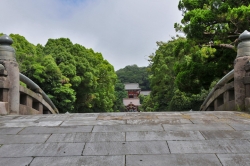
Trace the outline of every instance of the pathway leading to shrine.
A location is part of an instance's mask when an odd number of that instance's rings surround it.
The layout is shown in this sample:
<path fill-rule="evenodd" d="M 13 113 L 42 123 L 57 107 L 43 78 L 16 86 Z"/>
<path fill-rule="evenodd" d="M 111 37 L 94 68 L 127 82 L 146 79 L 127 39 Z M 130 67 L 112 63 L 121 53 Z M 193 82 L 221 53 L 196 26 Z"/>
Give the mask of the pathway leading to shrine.
<path fill-rule="evenodd" d="M 145 113 L 113 113 L 79 114 L 37 115 L 26 115 L 28 116 L 14 115 L 0 116 L 0 166 L 23 166 L 27 165 L 34 166 L 53 165 L 82 166 L 139 166 L 196 165 L 250 165 L 250 115 L 239 112 L 219 112 L 167 112 Z"/>

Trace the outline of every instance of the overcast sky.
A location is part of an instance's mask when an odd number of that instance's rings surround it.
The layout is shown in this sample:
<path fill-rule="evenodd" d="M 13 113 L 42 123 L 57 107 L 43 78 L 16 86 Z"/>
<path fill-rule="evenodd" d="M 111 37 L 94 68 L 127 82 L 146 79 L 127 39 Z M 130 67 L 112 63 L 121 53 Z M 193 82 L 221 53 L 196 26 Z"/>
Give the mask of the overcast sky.
<path fill-rule="evenodd" d="M 181 13 L 177 8 L 179 0 L 1 0 L 0 11 L 0 32 L 7 34 L 13 33 L 22 35 L 30 42 L 34 44 L 40 44 L 45 45 L 49 38 L 58 38 L 63 37 L 68 38 L 74 43 L 79 43 L 87 48 L 91 48 L 96 52 L 101 52 L 104 58 L 108 60 L 117 70 L 128 65 L 137 64 L 139 67 L 148 65 L 147 57 L 157 49 L 156 41 L 168 41 L 171 37 L 176 35 L 174 28 L 174 22 L 180 22 L 182 18 Z"/>

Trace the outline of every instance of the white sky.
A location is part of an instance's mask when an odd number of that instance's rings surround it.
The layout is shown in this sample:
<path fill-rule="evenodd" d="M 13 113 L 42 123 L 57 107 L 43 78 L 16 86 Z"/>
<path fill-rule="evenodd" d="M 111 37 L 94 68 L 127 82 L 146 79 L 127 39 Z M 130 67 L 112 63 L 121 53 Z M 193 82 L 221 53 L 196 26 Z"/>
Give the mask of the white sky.
<path fill-rule="evenodd" d="M 117 70 L 126 66 L 136 64 L 139 66 L 148 66 L 147 58 L 150 54 L 154 53 L 157 48 L 156 41 L 167 41 L 173 36 L 177 36 L 173 26 L 175 22 L 180 22 L 182 18 L 181 13 L 177 8 L 179 0 L 1 0 L 0 11 L 0 32 L 7 34 L 13 33 L 22 35 L 30 42 L 34 44 L 40 44 L 45 45 L 49 38 L 58 38 L 63 37 L 68 38 L 74 43 L 79 43 L 87 48 L 91 48 L 96 52 L 101 52 L 104 58 L 108 60 Z"/>

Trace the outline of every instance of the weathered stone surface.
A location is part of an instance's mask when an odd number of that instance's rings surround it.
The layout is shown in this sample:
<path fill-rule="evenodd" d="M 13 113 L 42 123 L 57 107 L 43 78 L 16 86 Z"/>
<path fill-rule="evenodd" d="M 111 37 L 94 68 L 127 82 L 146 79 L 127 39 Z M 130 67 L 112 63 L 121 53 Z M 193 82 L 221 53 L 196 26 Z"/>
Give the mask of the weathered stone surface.
<path fill-rule="evenodd" d="M 223 165 L 224 166 L 249 166 L 250 164 L 250 154 L 217 154 L 218 157 Z"/>
<path fill-rule="evenodd" d="M 91 132 L 91 131 L 93 128 L 93 126 L 60 126 L 56 127 L 27 127 L 18 134 L 37 134 L 52 133 L 56 134 L 57 133 L 68 133 L 85 132 Z"/>
<path fill-rule="evenodd" d="M 129 166 L 178 166 L 221 166 L 220 162 L 216 156 L 215 154 L 170 154 L 172 155 L 169 154 L 165 155 L 127 155 L 126 158 L 126 165 Z"/>
<path fill-rule="evenodd" d="M 67 118 L 67 121 L 90 121 L 88 120 L 93 121 L 97 119 L 97 117 L 92 116 L 94 117 L 86 116 L 88 117 L 82 116 L 75 116 L 73 117 Z"/>
<path fill-rule="evenodd" d="M 210 130 L 234 130 L 233 128 L 226 124 L 198 124 L 200 125 L 194 124 L 174 124 L 176 125 L 168 124 L 163 124 L 163 126 L 166 132 L 167 131 L 173 130 L 178 131 L 187 131 L 191 130 L 195 131 L 199 130 L 197 131 Z"/>
<path fill-rule="evenodd" d="M 0 147 L 0 156 L 3 157 L 20 157 L 39 156 L 76 156 L 76 155 L 80 156 L 84 147 L 85 144 L 83 143 L 47 143 L 43 144 L 16 144 L 4 145 Z"/>
<path fill-rule="evenodd" d="M 140 116 L 136 114 L 134 116 L 130 115 L 131 116 L 125 115 L 127 116 L 101 116 L 99 115 L 97 119 L 98 120 L 126 120 L 131 119 L 129 120 L 138 119 L 156 119 L 157 117 L 158 116 L 148 115 L 143 115 L 145 116 L 140 115 Z"/>
<path fill-rule="evenodd" d="M 199 131 L 167 131 L 155 132 L 151 132 L 145 131 L 147 132 L 127 132 L 126 135 L 126 141 L 139 141 L 156 140 L 204 140 L 204 138 Z"/>
<path fill-rule="evenodd" d="M 90 143 L 86 143 L 83 153 L 83 155 L 116 155 L 135 154 L 168 154 L 169 152 L 169 150 L 166 141 L 147 141 L 143 142 L 108 142 Z"/>
<path fill-rule="evenodd" d="M 163 131 L 163 127 L 162 129 L 161 125 L 116 125 L 114 126 L 94 126 L 93 132 L 118 132 L 135 131 Z"/>
<path fill-rule="evenodd" d="M 55 166 L 124 166 L 125 164 L 125 156 L 77 156 L 73 156 L 71 157 L 37 157 L 32 161 L 31 166 L 40 166 L 44 165 Z"/>
<path fill-rule="evenodd" d="M 102 120 L 89 120 L 87 121 L 65 121 L 60 125 L 63 126 L 72 126 L 87 125 L 114 125 L 125 124 L 126 122 L 122 120 L 110 120 L 106 121 Z"/>
<path fill-rule="evenodd" d="M 117 132 L 113 133 L 109 132 L 104 133 L 106 132 L 102 133 L 77 133 L 59 134 L 52 134 L 51 137 L 46 141 L 49 142 L 100 142 L 107 141 L 105 142 L 116 141 L 125 141 L 125 133 L 123 132 Z"/>
<path fill-rule="evenodd" d="M 223 123 L 221 124 L 225 123 L 223 124 L 228 123 L 226 124 L 235 123 L 246 123 L 250 124 L 250 119 L 238 119 L 226 118 L 223 118 L 219 119 L 211 119 L 213 120 L 209 119 L 191 119 L 189 120 L 196 124 L 206 124 L 211 123 L 209 124 L 216 123 Z"/>
<path fill-rule="evenodd" d="M 5 127 L 21 127 L 36 126 L 58 126 L 64 121 L 43 121 L 41 122 L 23 122 L 7 123 L 9 122 L 0 123 L 0 128 Z"/>
<path fill-rule="evenodd" d="M 246 140 L 215 140 L 217 141 L 211 140 L 204 140 L 202 141 L 168 141 L 168 143 L 170 150 L 171 153 L 250 153 L 250 142 Z"/>
<path fill-rule="evenodd" d="M 244 118 L 244 115 L 248 115 L 248 114 L 240 112 L 235 112 L 237 111 L 233 112 L 235 111 L 217 111 L 213 113 L 214 115 L 215 116 L 221 119 L 222 118 L 230 118 L 235 119 Z"/>
<path fill-rule="evenodd" d="M 16 134 L 22 130 L 24 128 L 18 127 L 14 127 L 16 128 L 0 128 L 0 135 L 5 134 Z"/>
<path fill-rule="evenodd" d="M 74 114 L 70 114 L 70 117 L 98 117 L 100 113 L 72 113 Z M 102 114 L 104 114 L 103 112 Z"/>
<path fill-rule="evenodd" d="M 249 124 L 239 123 L 230 123 L 229 125 L 236 130 L 242 130 L 249 131 L 250 129 L 250 125 Z"/>
<path fill-rule="evenodd" d="M 36 135 L 0 135 L 0 144 L 16 144 L 21 143 L 19 144 L 24 143 L 28 144 L 37 143 L 43 143 L 47 140 L 50 135 L 51 134 L 38 134 Z"/>
<path fill-rule="evenodd" d="M 21 158 L 0 158 L 0 165 L 3 166 L 28 166 L 31 162 L 33 159 L 32 157 L 25 157 Z"/>
<path fill-rule="evenodd" d="M 0 102 L 0 115 L 7 115 L 9 112 L 9 107 L 8 109 L 9 106 L 7 102 Z"/>
<path fill-rule="evenodd" d="M 66 116 L 63 116 L 59 117 L 44 117 L 40 118 L 37 120 L 38 122 L 43 121 L 64 121 L 69 119 L 71 117 Z"/>
<path fill-rule="evenodd" d="M 222 139 L 220 140 L 227 139 L 250 139 L 250 131 L 201 131 L 202 135 L 207 139 Z"/>
<path fill-rule="evenodd" d="M 125 116 L 129 113 L 125 112 L 112 112 L 114 113 L 110 112 L 108 113 L 101 113 L 97 115 L 100 116 Z"/>
<path fill-rule="evenodd" d="M 191 124 L 192 122 L 188 119 L 173 119 L 170 118 L 166 119 L 140 119 L 134 120 L 136 119 L 132 120 L 127 120 L 127 124 L 152 124 L 152 125 L 157 124 Z"/>
<path fill-rule="evenodd" d="M 40 118 L 26 118 L 28 119 L 22 118 L 18 118 L 16 119 L 12 119 L 4 122 L 9 123 L 16 123 L 29 122 L 34 122 L 38 120 Z"/>
<path fill-rule="evenodd" d="M 80 165 L 78 166 L 87 165 L 119 165 L 125 166 L 132 165 L 154 166 L 163 165 L 220 165 L 220 162 L 225 165 L 249 165 L 250 151 L 250 115 L 242 112 L 224 112 L 220 111 L 202 112 L 196 112 L 163 112 L 123 113 L 73 114 L 45 115 L 30 115 L 26 116 L 14 115 L 0 116 L 0 165 L 29 165 Z M 124 119 L 122 120 L 108 120 L 110 119 Z M 104 120 L 97 120 L 98 117 Z"/>
<path fill-rule="evenodd" d="M 6 122 L 6 123 L 15 122 L 32 122 L 37 120 L 41 117 L 36 117 L 38 116 L 34 117 L 29 115 L 25 116 L 19 115 L 12 116 L 14 115 L 9 115 L 5 116 L 0 116 L 0 121 L 1 123 Z"/>

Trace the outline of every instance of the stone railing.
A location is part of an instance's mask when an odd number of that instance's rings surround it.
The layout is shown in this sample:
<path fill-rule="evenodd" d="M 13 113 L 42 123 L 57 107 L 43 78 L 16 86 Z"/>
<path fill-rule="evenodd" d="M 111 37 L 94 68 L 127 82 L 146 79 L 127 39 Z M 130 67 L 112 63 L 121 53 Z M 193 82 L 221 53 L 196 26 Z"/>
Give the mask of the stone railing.
<path fill-rule="evenodd" d="M 235 106 L 234 85 L 234 81 L 232 81 L 234 77 L 234 70 L 232 70 L 220 80 L 210 92 L 205 100 L 201 106 L 200 110 L 205 111 L 219 111 L 217 110 L 231 111 L 235 110 Z"/>
<path fill-rule="evenodd" d="M 201 106 L 200 111 L 213 111 L 211 110 L 229 111 L 237 110 L 238 111 L 250 111 L 250 32 L 245 31 L 238 37 L 239 43 L 237 49 L 237 56 L 234 63 L 234 69 L 221 79 L 215 86 L 211 91 Z"/>
<path fill-rule="evenodd" d="M 19 73 L 19 69 L 18 64 L 16 61 L 15 50 L 10 45 L 14 42 L 8 35 L 4 35 L 0 37 L 0 114 L 54 114 L 59 113 L 57 109 L 48 97 L 42 90 L 42 89 L 38 86 L 31 80 L 25 76 Z M 20 81 L 22 81 L 27 87 L 20 86 Z"/>

